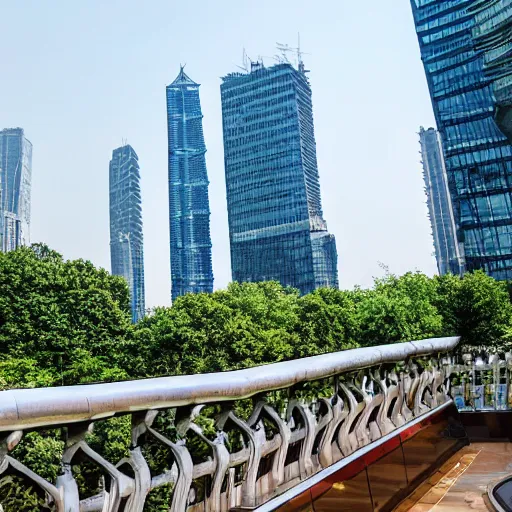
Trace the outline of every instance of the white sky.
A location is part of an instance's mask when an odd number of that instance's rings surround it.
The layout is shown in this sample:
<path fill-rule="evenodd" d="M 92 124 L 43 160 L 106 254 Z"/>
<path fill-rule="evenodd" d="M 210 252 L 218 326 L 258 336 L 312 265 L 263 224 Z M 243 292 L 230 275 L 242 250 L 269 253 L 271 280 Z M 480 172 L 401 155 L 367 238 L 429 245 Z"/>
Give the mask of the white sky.
<path fill-rule="evenodd" d="M 430 126 L 434 121 L 408 0 L 368 0 L 364 3 L 346 0 L 257 0 L 199 0 L 188 2 L 173 0 L 89 0 L 85 3 L 66 0 L 0 0 L 0 128 L 22 126 L 33 144 L 32 241 L 43 241 L 69 258 L 83 257 L 109 270 L 108 165 L 112 150 L 126 138 L 138 154 L 141 169 L 145 247 L 146 307 L 170 304 L 165 85 L 174 79 L 182 62 L 191 78 L 200 83 L 209 178 L 215 288 L 224 288 L 230 280 L 229 243 L 225 193 L 219 77 L 238 69 L 244 47 L 251 58 L 276 55 L 276 41 L 295 46 L 299 31 L 312 86 L 318 159 L 324 212 L 329 229 L 337 238 L 340 287 L 370 286 L 373 276 L 381 275 L 380 261 L 396 273 L 419 269 L 431 275 L 436 270 L 424 193 L 417 133 L 420 125 Z"/>

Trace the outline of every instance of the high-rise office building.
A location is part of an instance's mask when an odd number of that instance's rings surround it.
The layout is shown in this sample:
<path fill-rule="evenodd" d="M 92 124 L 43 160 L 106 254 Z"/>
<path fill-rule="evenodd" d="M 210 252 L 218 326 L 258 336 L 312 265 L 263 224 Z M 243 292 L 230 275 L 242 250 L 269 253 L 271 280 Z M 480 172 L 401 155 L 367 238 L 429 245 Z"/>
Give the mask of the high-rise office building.
<path fill-rule="evenodd" d="M 209 292 L 213 291 L 213 280 L 210 229 L 210 215 L 208 191 L 208 181 L 205 156 L 206 150 L 202 125 L 202 115 L 199 94 L 199 85 L 190 79 L 182 67 L 176 79 L 166 87 L 168 128 L 168 162 L 169 184 L 170 236 L 171 277 L 171 289 L 172 299 L 187 293 Z"/>
<path fill-rule="evenodd" d="M 22 128 L 12 128 L 0 131 L 0 251 L 9 251 L 30 243 L 31 188 L 32 158 L 32 143 L 26 139 Z"/>
<path fill-rule="evenodd" d="M 442 146 L 438 132 L 433 128 L 425 129 L 420 127 L 420 140 L 425 188 L 427 199 L 427 203 L 432 230 L 435 252 L 439 274 L 451 273 L 460 276 L 464 270 L 464 264 L 461 249 L 457 240 L 456 228 L 453 213 L 452 203 L 448 186 Z"/>
<path fill-rule="evenodd" d="M 493 89 L 496 100 L 496 109 L 495 118 L 502 131 L 507 135 L 508 139 L 512 144 L 512 61 L 511 57 L 512 47 L 511 35 L 512 29 L 512 0 L 474 0 L 468 9 L 474 17 L 475 24 L 472 31 L 476 49 L 483 52 L 484 70 L 486 76 L 492 80 Z"/>
<path fill-rule="evenodd" d="M 112 156 L 109 169 L 110 234 L 111 268 L 112 274 L 123 276 L 127 281 L 130 293 L 132 321 L 136 322 L 144 316 L 145 310 L 143 239 L 140 180 L 140 174 L 137 154 L 130 145 L 125 145 L 114 150 Z"/>
<path fill-rule="evenodd" d="M 251 64 L 251 72 L 231 73 L 224 77 L 221 89 L 226 183 L 231 252 L 232 277 L 234 281 L 255 281 L 276 280 L 285 285 L 296 287 L 304 294 L 320 287 L 338 287 L 337 254 L 334 236 L 328 233 L 322 211 L 314 132 L 311 90 L 302 62 L 297 70 L 290 63 L 281 63 L 267 68 L 260 62 Z"/>
<path fill-rule="evenodd" d="M 438 130 L 442 138 L 448 182 L 453 203 L 458 240 L 463 243 L 466 270 L 482 269 L 497 279 L 512 279 L 512 149 L 508 140 L 499 128 L 494 118 L 495 100 L 492 83 L 484 73 L 483 54 L 475 48 L 472 32 L 474 25 L 473 14 L 468 11 L 474 0 L 411 0 L 421 54 L 426 74 Z"/>

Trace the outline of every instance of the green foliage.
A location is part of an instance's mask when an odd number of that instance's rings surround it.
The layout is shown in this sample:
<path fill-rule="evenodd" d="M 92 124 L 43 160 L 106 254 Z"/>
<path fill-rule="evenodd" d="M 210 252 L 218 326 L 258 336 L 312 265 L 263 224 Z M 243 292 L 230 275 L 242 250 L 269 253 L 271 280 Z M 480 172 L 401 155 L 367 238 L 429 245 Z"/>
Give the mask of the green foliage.
<path fill-rule="evenodd" d="M 450 275 L 438 276 L 432 279 L 436 286 L 436 292 L 433 303 L 443 317 L 444 331 L 456 333 L 462 337 L 462 342 L 467 348 L 478 347 L 492 348 L 497 351 L 505 351 L 510 349 L 510 339 L 508 335 L 512 327 L 512 308 L 508 288 L 508 283 L 496 281 L 481 271 L 466 274 L 463 279 Z"/>
<path fill-rule="evenodd" d="M 41 244 L 6 253 L 0 253 L 0 350 L 6 360 L 26 358 L 37 362 L 37 367 L 53 372 L 54 383 L 69 384 L 91 379 L 89 373 L 80 372 L 79 367 L 84 364 L 87 355 L 94 359 L 86 365 L 110 367 L 116 360 L 116 346 L 125 342 L 131 331 L 128 287 L 122 278 L 109 275 L 104 269 L 96 269 L 91 263 L 82 260 L 64 261 L 60 255 Z M 99 379 L 104 374 L 96 367 L 94 373 Z M 45 374 L 45 383 L 52 384 Z"/>
<path fill-rule="evenodd" d="M 299 341 L 295 346 L 294 357 L 301 357 L 328 352 L 333 352 L 360 346 L 360 329 L 356 313 L 356 302 L 353 296 L 353 292 L 342 291 L 333 289 L 318 289 L 312 293 L 300 298 L 298 321 L 295 328 Z"/>
<path fill-rule="evenodd" d="M 443 331 L 443 319 L 432 301 L 435 295 L 435 287 L 432 280 L 423 274 L 417 272 L 406 274 L 400 277 L 389 275 L 381 279 L 376 279 L 374 288 L 370 290 L 356 290 L 357 310 L 356 315 L 358 319 L 362 345 L 376 345 L 439 336 Z M 450 334 L 457 334 L 454 330 Z"/>

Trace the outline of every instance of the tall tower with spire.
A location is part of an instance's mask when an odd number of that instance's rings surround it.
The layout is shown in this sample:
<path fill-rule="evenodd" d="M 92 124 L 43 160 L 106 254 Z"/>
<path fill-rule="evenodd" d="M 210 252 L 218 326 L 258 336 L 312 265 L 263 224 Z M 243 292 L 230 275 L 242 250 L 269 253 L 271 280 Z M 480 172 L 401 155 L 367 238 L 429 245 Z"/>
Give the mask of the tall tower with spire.
<path fill-rule="evenodd" d="M 170 243 L 171 275 L 171 290 L 172 300 L 187 293 L 211 292 L 213 288 L 213 279 L 210 230 L 210 213 L 208 191 L 208 181 L 205 155 L 206 151 L 202 123 L 202 114 L 199 95 L 199 85 L 189 78 L 181 65 L 178 77 L 166 89 L 168 128 L 168 169 L 169 191 Z"/>

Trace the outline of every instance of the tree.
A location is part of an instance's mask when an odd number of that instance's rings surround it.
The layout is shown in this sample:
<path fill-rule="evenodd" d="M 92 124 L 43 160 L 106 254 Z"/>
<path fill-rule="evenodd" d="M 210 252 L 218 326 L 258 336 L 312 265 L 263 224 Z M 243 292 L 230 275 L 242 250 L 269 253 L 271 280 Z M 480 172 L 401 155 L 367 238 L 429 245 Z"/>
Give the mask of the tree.
<path fill-rule="evenodd" d="M 297 319 L 297 292 L 285 290 L 278 283 L 247 283 L 230 285 L 227 291 L 219 291 L 212 294 L 189 294 L 178 298 L 171 308 L 157 308 L 152 315 L 140 322 L 136 328 L 137 346 L 144 352 L 142 365 L 149 363 L 158 374 L 184 374 L 220 371 L 251 366 L 290 358 L 298 339 L 294 329 Z"/>
<path fill-rule="evenodd" d="M 509 296 L 507 282 L 498 281 L 488 276 L 482 271 L 477 271 L 472 273 L 466 273 L 462 279 L 454 275 L 436 276 L 433 280 L 435 287 L 434 304 L 443 318 L 444 334 L 457 334 L 461 336 L 463 345 L 468 349 L 482 347 L 503 351 L 508 349 L 505 336 L 512 327 L 512 306 Z"/>
<path fill-rule="evenodd" d="M 84 364 L 86 356 L 94 359 L 90 364 L 103 364 L 105 368 L 111 367 L 119 352 L 118 347 L 123 345 L 130 337 L 132 329 L 129 312 L 129 294 L 127 284 L 122 278 L 109 275 L 104 269 L 97 269 L 89 262 L 81 260 L 64 261 L 61 255 L 41 244 L 36 244 L 31 247 L 0 254 L 0 348 L 3 360 L 27 358 L 37 362 L 38 367 L 53 372 L 55 383 L 63 384 L 80 382 L 84 376 L 88 381 L 91 375 L 69 370 L 75 369 Z"/>
<path fill-rule="evenodd" d="M 354 292 L 350 292 L 327 288 L 322 288 L 300 298 L 299 303 L 299 317 L 296 329 L 299 340 L 295 347 L 294 357 L 303 357 L 323 353 L 343 350 L 360 346 L 361 335 L 360 328 L 356 312 L 356 303 L 354 299 Z"/>
<path fill-rule="evenodd" d="M 438 336 L 443 332 L 443 318 L 433 303 L 435 295 L 435 287 L 431 279 L 419 272 L 413 273 L 409 272 L 402 276 L 388 275 L 381 279 L 376 279 L 374 288 L 370 290 L 355 289 L 354 293 L 359 326 L 362 338 L 360 342 L 362 346 L 399 342 Z"/>

